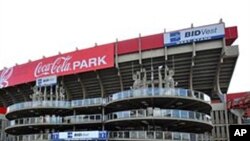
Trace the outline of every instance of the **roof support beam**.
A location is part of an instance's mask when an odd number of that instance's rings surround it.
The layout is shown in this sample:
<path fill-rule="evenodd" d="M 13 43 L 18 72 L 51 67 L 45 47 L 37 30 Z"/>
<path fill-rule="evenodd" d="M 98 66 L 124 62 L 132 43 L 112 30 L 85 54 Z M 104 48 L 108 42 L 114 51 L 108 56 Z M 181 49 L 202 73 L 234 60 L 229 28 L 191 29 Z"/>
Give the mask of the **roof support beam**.
<path fill-rule="evenodd" d="M 194 40 L 192 43 L 192 50 L 191 65 L 190 69 L 189 82 L 189 89 L 192 90 L 193 90 L 193 69 L 195 65 L 196 50 L 196 45 Z M 192 23 L 191 26 L 192 29 L 194 27 Z"/>
<path fill-rule="evenodd" d="M 30 96 L 29 93 L 24 93 L 25 96 L 28 102 L 30 100 Z M 33 91 L 33 88 L 30 84 L 26 83 L 28 90 L 28 91 L 31 90 Z M 21 89 L 24 90 L 25 90 L 25 88 Z M 29 90 L 29 88 L 30 88 L 30 89 Z"/>
<path fill-rule="evenodd" d="M 6 90 L 5 89 L 6 95 L 10 96 L 10 97 L 12 101 L 12 103 L 17 103 L 17 101 L 15 97 L 16 96 L 12 96 L 14 95 L 10 92 Z"/>
<path fill-rule="evenodd" d="M 120 86 L 120 90 L 123 91 L 124 89 L 122 78 L 121 73 L 119 67 L 118 69 L 118 73 L 117 73 L 119 78 Z"/>
<path fill-rule="evenodd" d="M 3 94 L 0 94 L 0 98 L 3 106 L 5 107 L 9 106 L 8 105 L 4 97 L 3 98 Z"/>
<path fill-rule="evenodd" d="M 221 100 L 221 101 L 225 101 L 224 98 L 223 94 L 221 90 L 220 81 L 220 77 L 221 65 L 224 61 L 225 51 L 226 45 L 225 36 L 222 40 L 222 46 L 223 44 L 222 48 L 221 53 L 217 66 L 216 75 L 214 81 L 214 90 L 215 92 Z M 222 22 L 221 20 L 220 22 Z"/>
<path fill-rule="evenodd" d="M 115 65 L 117 69 L 118 72 L 117 73 L 119 79 L 120 85 L 120 90 L 123 91 L 124 89 L 122 78 L 119 66 L 118 59 L 118 39 L 116 39 L 115 48 Z"/>
<path fill-rule="evenodd" d="M 101 79 L 100 75 L 98 71 L 95 71 L 96 75 L 97 75 L 97 79 L 99 83 L 101 90 L 101 96 L 103 99 L 105 92 L 102 80 Z"/>
<path fill-rule="evenodd" d="M 195 42 L 193 42 L 192 46 L 192 50 L 191 65 L 190 69 L 189 82 L 189 89 L 192 90 L 193 90 L 193 69 L 195 65 L 196 50 L 196 46 Z"/>
<path fill-rule="evenodd" d="M 103 84 L 98 71 L 95 71 L 96 75 L 97 75 L 97 79 L 99 83 L 101 90 L 101 97 L 103 98 L 105 93 L 104 90 Z M 97 47 L 97 43 L 95 43 L 95 47 Z M 116 58 L 118 59 L 117 56 Z"/>
<path fill-rule="evenodd" d="M 80 84 L 82 89 L 83 99 L 85 99 L 86 95 L 87 94 L 85 85 L 83 81 L 80 76 L 81 75 L 77 75 L 78 79 L 78 81 Z"/>
<path fill-rule="evenodd" d="M 19 87 L 16 87 L 17 91 L 17 93 L 21 95 L 23 97 L 24 101 L 29 101 L 29 95 L 24 91 L 25 87 L 23 86 Z M 26 84 L 24 85 L 27 85 L 29 87 L 31 86 Z"/>
<path fill-rule="evenodd" d="M 225 101 L 225 94 L 224 96 L 222 92 L 221 91 L 220 82 L 220 78 L 221 62 L 222 64 L 224 60 L 223 59 L 225 55 L 226 45 L 226 41 L 225 37 L 222 39 L 223 43 L 222 50 L 220 58 L 220 63 L 219 61 L 218 66 L 217 70 L 218 69 L 216 73 L 217 78 L 216 81 L 218 94 L 219 98 L 223 101 Z M 226 113 L 225 114 L 226 124 L 227 138 L 229 138 L 229 126 L 228 122 L 229 124 L 228 117 L 228 112 L 229 111 L 225 110 Z M 224 24 L 225 27 L 225 24 L 221 18 L 219 22 Z M 225 106 L 224 108 L 226 109 L 227 108 L 225 103 L 224 107 Z"/>
<path fill-rule="evenodd" d="M 26 83 L 26 85 L 30 88 L 28 89 L 32 91 L 31 95 L 26 94 L 28 98 L 28 100 L 33 100 L 29 97 L 33 94 L 34 91 L 33 90 L 34 86 L 30 85 L 32 84 Z"/>
<path fill-rule="evenodd" d="M 139 52 L 139 63 L 141 67 L 142 65 L 142 53 L 141 40 L 141 34 L 139 34 L 138 42 Z"/>
<path fill-rule="evenodd" d="M 19 88 L 17 88 L 17 93 L 21 95 L 23 97 L 24 101 L 28 101 L 28 97 L 27 96 L 23 90 Z"/>
<path fill-rule="evenodd" d="M 66 92 L 66 100 L 71 100 L 71 95 L 69 90 L 64 81 L 64 76 L 63 76 L 61 81 L 61 85 L 62 85 Z"/>
<path fill-rule="evenodd" d="M 168 57 L 168 53 L 167 48 L 168 48 L 165 44 L 164 46 L 164 51 L 165 61 L 165 65 L 167 65 L 166 62 L 167 64 Z M 164 29 L 164 34 L 167 34 L 166 33 L 166 29 Z M 164 36 L 165 36 L 166 35 L 164 35 Z"/>

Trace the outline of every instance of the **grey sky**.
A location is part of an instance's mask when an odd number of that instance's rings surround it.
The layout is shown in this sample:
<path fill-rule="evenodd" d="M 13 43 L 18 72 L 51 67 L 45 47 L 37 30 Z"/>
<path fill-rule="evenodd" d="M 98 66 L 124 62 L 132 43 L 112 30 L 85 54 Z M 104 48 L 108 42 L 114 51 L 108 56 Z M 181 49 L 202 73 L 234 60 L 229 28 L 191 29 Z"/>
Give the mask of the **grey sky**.
<path fill-rule="evenodd" d="M 250 30 L 250 1 L 246 0 L 229 0 L 225 1 L 213 0 L 206 1 L 198 0 L 129 0 L 0 0 L 0 69 L 18 64 L 26 63 L 29 59 L 34 60 L 42 58 L 42 56 L 50 56 L 58 54 L 59 51 L 63 53 L 74 50 L 77 46 L 79 48 L 92 47 L 96 43 L 101 44 L 115 41 L 115 39 L 122 40 L 137 37 L 141 32 L 142 35 L 148 35 L 163 32 L 164 27 L 168 31 L 190 27 L 191 22 L 195 26 L 217 23 L 221 17 L 227 26 L 232 26 L 237 25 L 238 29 L 239 37 L 234 44 L 239 44 L 240 50 L 240 54 L 230 87 L 228 92 L 250 91 L 250 56 L 249 37 L 248 33 Z"/>

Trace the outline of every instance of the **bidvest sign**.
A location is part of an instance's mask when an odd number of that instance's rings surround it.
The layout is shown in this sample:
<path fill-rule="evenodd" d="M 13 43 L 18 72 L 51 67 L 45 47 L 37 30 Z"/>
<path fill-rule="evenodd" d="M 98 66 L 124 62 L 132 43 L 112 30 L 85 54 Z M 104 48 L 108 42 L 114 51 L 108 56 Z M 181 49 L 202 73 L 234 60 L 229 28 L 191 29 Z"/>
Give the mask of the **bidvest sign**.
<path fill-rule="evenodd" d="M 53 141 L 64 140 L 71 140 L 69 141 L 78 140 L 84 141 L 87 140 L 107 140 L 107 131 L 74 131 L 70 132 L 63 132 L 53 133 L 51 134 L 51 138 Z"/>
<path fill-rule="evenodd" d="M 40 87 L 43 86 L 49 86 L 57 84 L 57 77 L 55 76 L 46 76 L 48 77 L 43 77 L 36 79 L 36 86 Z"/>
<path fill-rule="evenodd" d="M 164 34 L 164 44 L 167 46 L 171 46 L 176 45 L 189 43 L 194 42 L 198 42 L 208 40 L 219 39 L 224 37 L 225 33 L 225 28 L 223 23 L 219 24 L 209 25 L 205 26 L 192 28 L 178 31 L 170 32 Z"/>
<path fill-rule="evenodd" d="M 0 73 L 0 88 L 2 88 L 15 85 L 29 82 L 34 81 L 40 78 L 50 76 L 60 76 L 78 73 L 83 72 L 98 70 L 106 68 L 114 67 L 114 44 L 107 44 L 92 48 L 80 50 L 51 57 L 32 62 L 25 64 L 3 69 Z"/>

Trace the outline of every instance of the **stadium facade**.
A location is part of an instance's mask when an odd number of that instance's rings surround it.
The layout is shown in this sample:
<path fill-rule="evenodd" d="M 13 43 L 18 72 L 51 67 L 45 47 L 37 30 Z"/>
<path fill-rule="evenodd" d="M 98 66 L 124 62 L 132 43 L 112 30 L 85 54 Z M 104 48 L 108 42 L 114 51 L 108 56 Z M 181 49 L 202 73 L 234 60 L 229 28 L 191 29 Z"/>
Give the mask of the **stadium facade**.
<path fill-rule="evenodd" d="M 2 120 L 6 123 L 2 129 L 7 134 L 2 136 L 3 141 L 32 141 L 36 140 L 43 141 L 84 140 L 110 140 L 121 141 L 172 140 L 196 141 L 203 140 L 227 140 L 228 132 L 228 113 L 224 111 L 218 116 L 218 106 L 213 106 L 212 102 L 224 102 L 225 98 L 238 56 L 238 45 L 231 46 L 237 38 L 237 27 L 225 27 L 224 22 L 220 23 L 168 32 L 121 41 L 116 40 L 115 42 L 103 45 L 97 45 L 91 48 L 79 50 L 34 61 L 8 68 L 4 68 L 0 73 L 0 105 L 8 110 Z M 219 117 L 225 119 L 225 124 L 215 125 Z M 223 137 L 215 137 L 216 133 L 221 135 L 223 131 Z M 222 105 L 222 110 L 226 107 Z"/>

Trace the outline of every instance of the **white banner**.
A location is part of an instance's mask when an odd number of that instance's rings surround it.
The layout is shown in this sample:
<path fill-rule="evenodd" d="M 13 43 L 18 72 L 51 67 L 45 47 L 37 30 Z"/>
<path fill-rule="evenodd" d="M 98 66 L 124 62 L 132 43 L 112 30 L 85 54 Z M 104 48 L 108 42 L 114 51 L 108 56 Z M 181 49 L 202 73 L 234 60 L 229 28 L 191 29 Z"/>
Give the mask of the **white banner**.
<path fill-rule="evenodd" d="M 219 24 L 209 25 L 206 26 L 196 27 L 188 29 L 176 31 L 170 32 L 164 34 L 164 43 L 166 46 L 170 46 L 182 44 L 194 42 L 198 42 L 207 40 L 218 39 L 223 38 L 225 34 L 225 28 L 223 23 Z"/>
<path fill-rule="evenodd" d="M 107 138 L 107 132 L 105 131 L 73 131 L 71 132 L 66 132 L 52 133 L 52 137 L 50 137 L 54 140 L 62 139 L 65 140 L 92 140 L 96 139 L 101 140 L 106 140 Z"/>
<path fill-rule="evenodd" d="M 44 86 L 48 86 L 53 85 L 57 83 L 57 76 L 46 76 L 48 77 L 44 77 L 36 79 L 36 86 L 40 86 L 38 87 Z"/>

